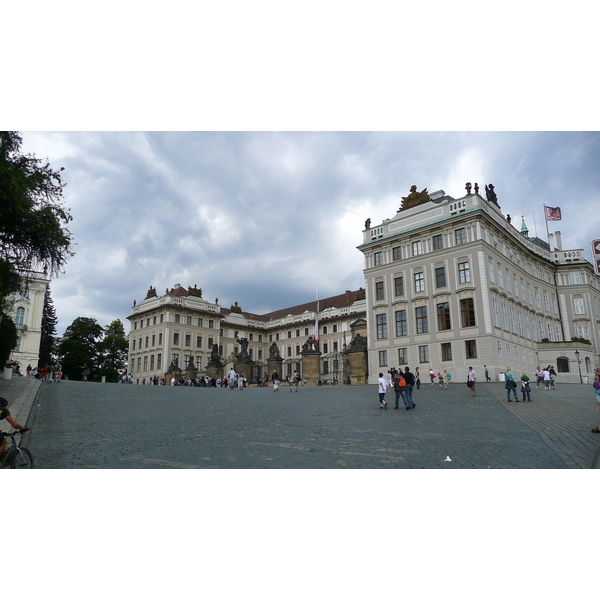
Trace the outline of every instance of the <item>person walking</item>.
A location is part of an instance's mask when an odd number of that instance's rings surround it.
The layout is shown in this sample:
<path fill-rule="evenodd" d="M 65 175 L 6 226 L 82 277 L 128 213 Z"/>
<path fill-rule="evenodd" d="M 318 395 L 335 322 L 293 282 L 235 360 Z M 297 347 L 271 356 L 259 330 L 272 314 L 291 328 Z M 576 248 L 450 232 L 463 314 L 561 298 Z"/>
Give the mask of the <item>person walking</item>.
<path fill-rule="evenodd" d="M 539 389 L 540 383 L 541 385 L 544 381 L 544 376 L 543 371 L 538 365 L 536 373 L 536 389 Z"/>
<path fill-rule="evenodd" d="M 405 394 L 406 385 L 406 381 L 401 373 L 394 371 L 393 378 L 393 385 L 395 392 L 395 404 L 394 409 L 399 410 L 399 400 L 401 396 L 406 407 L 408 406 Z"/>
<path fill-rule="evenodd" d="M 551 388 L 551 376 L 549 372 L 549 367 L 548 367 L 543 370 L 544 386 L 544 390 L 550 390 Z"/>
<path fill-rule="evenodd" d="M 86 362 L 85 364 L 84 362 L 83 366 L 79 367 L 83 369 L 82 373 L 83 381 L 88 381 L 87 377 L 90 373 L 90 370 Z"/>
<path fill-rule="evenodd" d="M 378 384 L 378 388 L 380 405 L 380 409 L 387 409 L 387 403 L 385 400 L 385 395 L 388 389 L 387 379 L 383 375 L 383 373 L 379 373 Z"/>
<path fill-rule="evenodd" d="M 273 390 L 275 392 L 279 391 L 278 390 L 279 384 L 279 376 L 277 372 L 273 372 L 272 376 Z"/>
<path fill-rule="evenodd" d="M 510 394 L 512 390 L 516 402 L 521 402 L 518 398 L 517 389 L 517 385 L 514 374 L 510 368 L 511 367 L 507 367 L 505 375 L 505 387 L 507 395 L 507 401 L 511 403 Z"/>
<path fill-rule="evenodd" d="M 486 365 L 484 365 L 485 374 L 486 382 L 486 383 L 492 380 L 491 379 L 489 376 L 489 371 Z"/>
<path fill-rule="evenodd" d="M 556 377 L 557 375 L 555 369 L 554 371 L 554 366 L 549 366 L 548 371 L 550 375 L 550 381 L 551 389 L 554 390 L 555 388 L 555 383 Z"/>
<path fill-rule="evenodd" d="M 435 380 L 436 376 L 434 371 L 431 367 L 429 374 L 429 376 L 431 380 L 431 385 L 434 385 Z"/>
<path fill-rule="evenodd" d="M 419 369 L 420 368 L 416 367 L 414 375 L 415 379 L 415 385 L 417 390 L 421 389 L 420 388 L 421 382 Z"/>
<path fill-rule="evenodd" d="M 467 380 L 467 384 L 471 391 L 471 396 L 476 396 L 476 375 L 472 367 L 469 367 Z"/>
<path fill-rule="evenodd" d="M 600 411 L 600 376 L 596 375 L 594 378 L 593 386 L 596 400 L 599 411 Z M 600 422 L 598 426 L 591 430 L 594 433 L 600 433 Z"/>
<path fill-rule="evenodd" d="M 26 369 L 26 375 L 28 379 L 29 377 L 30 379 L 31 375 L 32 368 L 30 364 L 29 363 Z"/>
<path fill-rule="evenodd" d="M 522 402 L 526 401 L 531 402 L 531 398 L 530 393 L 531 393 L 530 382 L 529 378 L 526 373 L 527 372 L 522 372 L 521 381 Z"/>
<path fill-rule="evenodd" d="M 408 407 L 407 405 L 406 410 L 413 409 L 417 406 L 414 401 L 413 393 L 413 389 L 415 381 L 414 375 L 410 371 L 409 367 L 407 366 L 403 375 L 406 382 L 406 387 L 405 391 L 406 399 L 405 403 L 408 402 Z"/>

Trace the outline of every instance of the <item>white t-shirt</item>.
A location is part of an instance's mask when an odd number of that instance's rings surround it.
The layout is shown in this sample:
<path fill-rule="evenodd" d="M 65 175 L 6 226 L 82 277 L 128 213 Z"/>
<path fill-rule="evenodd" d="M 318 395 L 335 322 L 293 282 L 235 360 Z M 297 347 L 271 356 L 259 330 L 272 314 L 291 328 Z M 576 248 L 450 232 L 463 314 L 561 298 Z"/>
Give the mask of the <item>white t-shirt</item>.
<path fill-rule="evenodd" d="M 381 377 L 378 379 L 379 387 L 379 393 L 386 393 L 387 391 L 387 382 L 385 378 Z"/>

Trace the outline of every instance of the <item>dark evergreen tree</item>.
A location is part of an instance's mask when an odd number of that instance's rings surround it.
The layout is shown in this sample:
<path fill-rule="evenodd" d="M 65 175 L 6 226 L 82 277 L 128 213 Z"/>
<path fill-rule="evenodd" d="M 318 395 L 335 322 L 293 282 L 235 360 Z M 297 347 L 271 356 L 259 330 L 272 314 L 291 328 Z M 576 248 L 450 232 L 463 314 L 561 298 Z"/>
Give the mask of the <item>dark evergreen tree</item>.
<path fill-rule="evenodd" d="M 41 334 L 39 360 L 39 365 L 53 364 L 56 338 L 57 326 L 58 321 L 51 296 L 50 285 L 46 290 L 44 302 L 41 326 Z"/>
<path fill-rule="evenodd" d="M 11 316 L 5 315 L 0 324 L 0 369 L 3 369 L 17 343 L 18 335 L 16 326 Z"/>
<path fill-rule="evenodd" d="M 78 317 L 66 329 L 57 347 L 57 352 L 62 363 L 64 374 L 70 379 L 81 379 L 82 365 L 87 364 L 91 372 L 88 380 L 99 380 L 99 358 L 98 345 L 104 334 L 104 330 L 95 319 L 86 317 Z"/>

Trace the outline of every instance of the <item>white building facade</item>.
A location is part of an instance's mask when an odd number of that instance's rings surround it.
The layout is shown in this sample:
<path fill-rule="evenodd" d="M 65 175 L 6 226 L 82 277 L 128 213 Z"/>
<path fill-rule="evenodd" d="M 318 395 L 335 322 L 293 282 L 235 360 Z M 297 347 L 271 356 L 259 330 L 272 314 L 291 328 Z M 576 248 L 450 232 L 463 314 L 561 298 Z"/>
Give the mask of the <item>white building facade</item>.
<path fill-rule="evenodd" d="M 484 364 L 493 380 L 502 380 L 507 366 L 519 374 L 524 371 L 531 377 L 538 366 L 554 365 L 561 382 L 580 382 L 579 369 L 589 382 L 594 366 L 600 365 L 600 280 L 581 250 L 562 251 L 559 232 L 550 238 L 550 245 L 536 238 L 530 239 L 525 228 L 520 232 L 504 217 L 497 203 L 474 193 L 455 199 L 441 190 L 421 198 L 417 204 L 399 209 L 395 216 L 372 228 L 367 221 L 359 249 L 364 255 L 369 371 L 369 383 L 375 383 L 379 372 L 395 367 L 418 368 L 425 379 L 431 367 L 437 373 L 446 370 L 452 373 L 455 381 L 465 380 L 469 365 L 474 368 L 480 381 L 484 381 Z M 572 342 L 574 335 L 591 343 Z"/>
<path fill-rule="evenodd" d="M 13 295 L 11 316 L 15 323 L 18 335 L 17 345 L 10 356 L 10 360 L 19 362 L 24 369 L 29 364 L 34 368 L 38 366 L 41 337 L 41 327 L 44 303 L 46 291 L 50 281 L 48 277 L 42 273 L 33 272 L 23 277 L 21 290 Z"/>

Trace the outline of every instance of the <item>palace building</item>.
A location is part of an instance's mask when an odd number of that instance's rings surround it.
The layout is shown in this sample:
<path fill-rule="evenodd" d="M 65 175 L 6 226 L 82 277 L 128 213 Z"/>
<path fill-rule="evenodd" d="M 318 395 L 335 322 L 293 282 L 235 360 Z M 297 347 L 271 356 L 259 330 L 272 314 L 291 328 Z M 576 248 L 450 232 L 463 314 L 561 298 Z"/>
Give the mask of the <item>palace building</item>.
<path fill-rule="evenodd" d="M 248 339 L 248 354 L 253 366 L 252 380 L 270 374 L 266 368 L 270 345 L 275 343 L 282 359 L 280 376 L 284 378 L 296 371 L 302 374 L 302 346 L 313 333 L 317 310 L 317 300 L 261 315 L 246 312 L 236 303 L 229 308 L 220 307 L 217 298 L 213 303 L 202 297 L 202 289 L 176 285 L 159 297 L 155 288 L 150 287 L 144 300 L 138 304 L 134 302 L 131 313 L 127 318 L 130 322 L 128 369 L 138 383 L 148 382 L 152 377 L 164 375 L 172 366 L 205 374 L 215 345 L 222 362 L 224 374 L 236 363 L 240 347 L 236 340 L 243 338 Z M 357 333 L 366 334 L 364 289 L 319 300 L 320 367 L 323 383 L 342 382 L 347 376 L 342 352 Z"/>
<path fill-rule="evenodd" d="M 480 196 L 477 184 L 473 193 L 469 182 L 466 195 L 455 199 L 441 190 L 431 194 L 413 187 L 394 216 L 373 227 L 367 219 L 360 249 L 364 256 L 369 383 L 375 383 L 379 372 L 395 367 L 418 367 L 424 380 L 430 370 L 451 372 L 455 381 L 465 381 L 469 366 L 473 367 L 480 381 L 484 381 L 484 364 L 494 382 L 502 379 L 507 366 L 519 376 L 524 370 L 531 378 L 538 366 L 553 365 L 561 382 L 591 382 L 594 366 L 600 365 L 600 280 L 581 249 L 563 250 L 560 232 L 549 235 L 549 243 L 530 236 L 523 219 L 519 229 L 502 213 L 492 186 L 486 186 L 486 198 Z"/>

